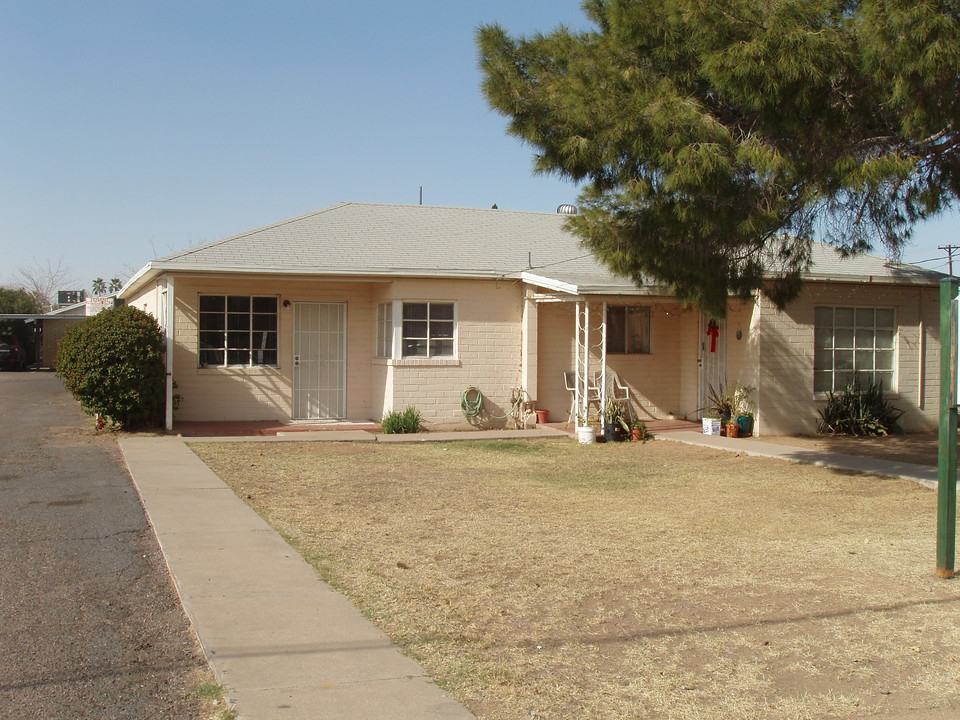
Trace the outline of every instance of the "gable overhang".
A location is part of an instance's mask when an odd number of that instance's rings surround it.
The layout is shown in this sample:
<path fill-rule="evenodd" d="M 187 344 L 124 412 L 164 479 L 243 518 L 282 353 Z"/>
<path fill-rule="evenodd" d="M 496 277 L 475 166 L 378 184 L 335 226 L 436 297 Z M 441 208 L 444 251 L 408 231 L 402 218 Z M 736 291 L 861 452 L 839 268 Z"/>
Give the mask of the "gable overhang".
<path fill-rule="evenodd" d="M 641 287 L 628 283 L 574 283 L 561 280 L 528 272 L 522 272 L 519 277 L 527 284 L 548 292 L 534 297 L 542 297 L 545 301 L 556 302 L 565 294 L 569 300 L 583 299 L 587 297 L 614 296 L 645 297 L 656 296 L 661 297 L 674 295 L 672 291 L 662 286 L 648 285 Z"/>

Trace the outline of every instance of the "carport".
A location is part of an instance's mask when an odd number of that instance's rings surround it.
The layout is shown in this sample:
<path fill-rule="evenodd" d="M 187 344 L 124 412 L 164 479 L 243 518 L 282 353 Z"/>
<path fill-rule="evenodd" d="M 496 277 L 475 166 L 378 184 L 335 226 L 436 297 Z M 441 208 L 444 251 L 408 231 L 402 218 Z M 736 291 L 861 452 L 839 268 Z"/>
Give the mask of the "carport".
<path fill-rule="evenodd" d="M 44 367 L 53 368 L 59 341 L 71 326 L 90 317 L 83 313 L 83 305 L 66 308 L 62 311 L 45 314 L 0 314 L 0 332 L 7 332 L 6 328 L 10 328 L 9 332 L 16 332 L 15 328 L 21 322 L 25 329 L 22 337 L 32 342 L 32 348 L 28 350 L 28 366 L 37 369 Z"/>

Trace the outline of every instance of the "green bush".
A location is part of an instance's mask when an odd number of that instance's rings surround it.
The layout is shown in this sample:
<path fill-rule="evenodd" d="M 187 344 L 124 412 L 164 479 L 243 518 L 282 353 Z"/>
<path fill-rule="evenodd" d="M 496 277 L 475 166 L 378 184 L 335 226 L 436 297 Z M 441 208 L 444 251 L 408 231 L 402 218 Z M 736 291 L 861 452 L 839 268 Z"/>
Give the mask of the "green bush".
<path fill-rule="evenodd" d="M 417 433 L 422 431 L 422 415 L 417 409 L 411 406 L 402 412 L 397 411 L 393 411 L 385 415 L 381 423 L 381 431 L 385 434 L 394 434 Z"/>
<path fill-rule="evenodd" d="M 828 395 L 826 407 L 820 412 L 821 421 L 818 426 L 818 434 L 841 434 L 859 436 L 884 436 L 894 433 L 898 434 L 904 432 L 898 422 L 903 413 L 883 398 L 882 386 L 874 383 L 864 388 L 860 383 L 859 378 L 855 376 L 854 381 L 841 391 L 836 393 L 831 391 Z"/>
<path fill-rule="evenodd" d="M 126 429 L 162 424 L 165 406 L 165 339 L 155 319 L 145 312 L 130 306 L 121 306 L 105 310 L 93 317 L 72 327 L 61 340 L 56 360 L 57 374 L 78 400 L 85 411 L 100 417 L 98 428 L 109 422 Z"/>

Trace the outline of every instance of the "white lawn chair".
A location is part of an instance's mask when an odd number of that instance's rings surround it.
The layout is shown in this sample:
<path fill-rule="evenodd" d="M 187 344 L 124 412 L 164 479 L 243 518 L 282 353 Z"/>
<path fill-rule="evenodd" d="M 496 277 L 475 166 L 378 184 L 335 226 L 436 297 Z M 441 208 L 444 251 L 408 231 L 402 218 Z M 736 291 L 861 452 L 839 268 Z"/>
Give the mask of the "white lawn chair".
<path fill-rule="evenodd" d="M 564 379 L 565 389 L 571 393 L 571 400 L 570 413 L 566 425 L 569 426 L 571 421 L 575 420 L 578 414 L 577 401 L 576 373 L 571 371 L 564 371 Z M 599 410 L 602 399 L 602 390 L 600 387 L 600 373 L 593 372 L 588 380 L 587 393 L 587 405 L 596 404 Z"/>

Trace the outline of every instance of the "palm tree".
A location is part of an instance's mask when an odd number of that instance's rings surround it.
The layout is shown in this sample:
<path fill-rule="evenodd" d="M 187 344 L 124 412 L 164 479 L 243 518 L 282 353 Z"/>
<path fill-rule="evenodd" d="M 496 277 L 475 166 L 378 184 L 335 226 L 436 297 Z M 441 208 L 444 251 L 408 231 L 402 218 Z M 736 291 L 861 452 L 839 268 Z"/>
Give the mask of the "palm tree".
<path fill-rule="evenodd" d="M 109 291 L 112 293 L 118 292 L 122 288 L 123 284 L 119 278 L 114 278 L 110 280 L 109 287 Z"/>
<path fill-rule="evenodd" d="M 93 281 L 92 286 L 93 291 L 94 295 L 103 295 L 106 291 L 107 287 L 106 284 L 102 278 L 98 277 Z"/>

